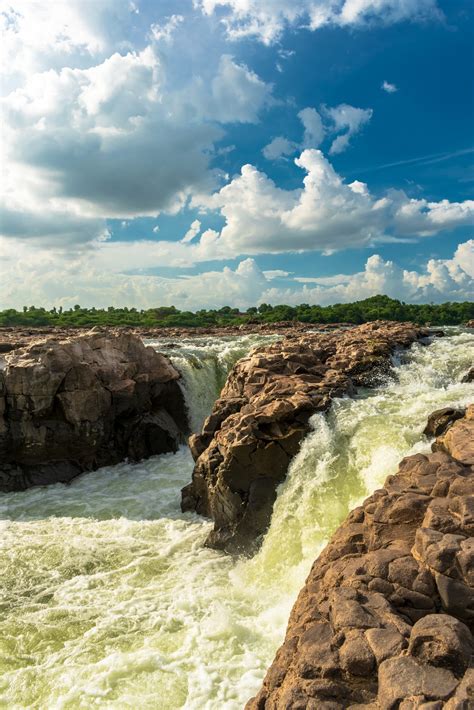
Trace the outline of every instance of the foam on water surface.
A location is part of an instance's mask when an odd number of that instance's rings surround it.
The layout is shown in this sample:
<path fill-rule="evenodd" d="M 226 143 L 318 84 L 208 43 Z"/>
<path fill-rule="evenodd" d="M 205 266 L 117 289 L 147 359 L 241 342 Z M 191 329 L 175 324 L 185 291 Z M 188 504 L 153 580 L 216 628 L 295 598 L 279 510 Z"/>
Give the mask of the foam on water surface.
<path fill-rule="evenodd" d="M 312 429 L 292 463 L 288 477 L 279 490 L 271 525 L 258 554 L 252 560 L 237 560 L 202 546 L 212 525 L 198 516 L 179 512 L 179 489 L 191 479 L 192 463 L 188 448 L 132 466 L 126 463 L 81 476 L 68 486 L 59 485 L 0 496 L 0 706 L 10 709 L 141 708 L 145 709 L 236 710 L 257 690 L 283 636 L 290 608 L 316 555 L 348 511 L 392 473 L 403 455 L 429 449 L 421 434 L 427 415 L 437 407 L 466 404 L 474 399 L 474 385 L 459 384 L 474 355 L 474 334 L 463 333 L 435 341 L 430 347 L 415 345 L 397 367 L 397 380 L 355 398 L 336 401 L 329 415 L 312 417 Z M 196 424 L 207 413 L 225 376 L 225 372 L 209 386 L 192 382 L 184 366 L 189 403 Z M 227 367 L 255 343 L 210 343 L 212 358 L 229 347 L 232 352 Z M 184 349 L 169 350 L 175 363 L 188 357 Z M 204 394 L 193 412 L 192 393 L 202 387 Z"/>

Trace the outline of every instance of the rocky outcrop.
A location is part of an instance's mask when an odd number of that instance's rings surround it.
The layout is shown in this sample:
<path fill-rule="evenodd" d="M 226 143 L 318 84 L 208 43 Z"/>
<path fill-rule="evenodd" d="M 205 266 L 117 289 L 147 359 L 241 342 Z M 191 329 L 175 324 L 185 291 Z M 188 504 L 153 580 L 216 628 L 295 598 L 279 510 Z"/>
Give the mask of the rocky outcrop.
<path fill-rule="evenodd" d="M 353 393 L 355 387 L 371 385 L 390 370 L 390 355 L 396 348 L 407 347 L 416 340 L 428 335 L 428 331 L 408 323 L 381 322 L 367 324 L 345 331 L 289 337 L 271 345 L 258 348 L 237 363 L 200 434 L 190 438 L 191 451 L 196 462 L 192 481 L 182 492 L 182 510 L 193 510 L 214 520 L 215 525 L 207 540 L 209 546 L 234 551 L 250 550 L 259 542 L 269 523 L 278 485 L 285 477 L 289 463 L 309 429 L 309 419 L 313 413 L 327 410 L 333 398 Z"/>
<path fill-rule="evenodd" d="M 463 377 L 461 381 L 463 383 L 467 383 L 474 382 L 474 367 L 471 367 L 468 371 Z"/>
<path fill-rule="evenodd" d="M 288 334 L 303 333 L 309 330 L 330 331 L 355 327 L 351 323 L 314 324 L 292 321 L 280 321 L 272 323 L 249 322 L 236 325 L 197 327 L 160 327 L 108 326 L 95 326 L 92 330 L 113 336 L 126 333 L 136 335 L 143 339 L 176 339 L 178 343 L 180 338 L 215 336 L 217 337 L 256 334 L 269 335 L 274 334 L 283 335 Z M 91 332 L 91 327 L 51 326 L 29 327 L 17 326 L 2 326 L 0 330 L 0 356 L 4 353 L 27 346 L 41 338 L 47 338 L 51 340 L 62 340 L 68 337 L 74 337 Z M 176 347 L 177 343 L 172 346 Z"/>
<path fill-rule="evenodd" d="M 65 482 L 82 472 L 117 463 L 126 458 L 137 460 L 159 453 L 175 451 L 187 430 L 185 407 L 178 381 L 180 376 L 168 359 L 143 343 L 138 337 L 130 334 L 107 335 L 97 332 L 61 340 L 42 340 L 6 355 L 6 368 L 0 372 L 0 490 L 9 491 L 60 481 Z"/>
<path fill-rule="evenodd" d="M 474 405 L 470 406 L 463 417 L 447 423 L 445 431 L 433 445 L 431 454 L 410 456 L 402 461 L 397 474 L 389 476 L 383 488 L 377 491 L 349 515 L 315 563 L 291 613 L 285 640 L 269 669 L 260 693 L 247 704 L 247 710 L 413 710 L 469 710 L 474 707 L 474 475 Z"/>

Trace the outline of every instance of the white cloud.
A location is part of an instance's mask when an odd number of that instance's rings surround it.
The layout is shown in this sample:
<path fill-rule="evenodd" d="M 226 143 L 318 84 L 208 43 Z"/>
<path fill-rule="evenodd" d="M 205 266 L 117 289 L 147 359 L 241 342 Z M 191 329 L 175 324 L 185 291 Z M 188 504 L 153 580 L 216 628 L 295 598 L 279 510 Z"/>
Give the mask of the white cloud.
<path fill-rule="evenodd" d="M 196 219 L 191 223 L 190 227 L 181 241 L 183 243 L 188 243 L 192 241 L 199 233 L 201 229 L 201 222 Z"/>
<path fill-rule="evenodd" d="M 179 94 L 180 100 L 183 104 L 189 103 L 201 118 L 214 120 L 223 123 L 257 123 L 261 110 L 272 103 L 272 85 L 266 83 L 244 64 L 237 64 L 230 54 L 223 54 L 219 62 L 218 70 L 210 82 L 202 77 L 195 77 L 194 82 Z"/>
<path fill-rule="evenodd" d="M 220 233 L 208 229 L 193 250 L 193 257 L 198 260 L 217 258 L 229 258 L 244 254 L 277 253 L 311 250 L 328 251 L 365 246 L 382 241 L 428 236 L 460 226 L 472 224 L 474 213 L 474 201 L 451 203 L 446 200 L 438 202 L 410 198 L 402 191 L 390 190 L 381 198 L 371 194 L 366 184 L 357 180 L 347 184 L 337 173 L 319 150 L 304 150 L 295 163 L 306 172 L 302 189 L 282 190 L 267 175 L 251 165 L 242 166 L 241 174 L 211 196 L 202 200 L 203 207 L 219 210 L 226 222 Z"/>
<path fill-rule="evenodd" d="M 266 279 L 271 281 L 272 280 L 282 278 L 286 278 L 290 276 L 290 272 L 284 270 L 278 269 L 274 269 L 276 270 L 267 270 L 263 271 L 263 273 Z"/>
<path fill-rule="evenodd" d="M 410 302 L 472 300 L 474 277 L 474 239 L 459 245 L 451 259 L 432 259 L 419 271 L 406 271 L 391 261 L 385 261 L 377 254 L 370 255 L 362 272 L 312 278 L 297 277 L 284 288 L 276 287 L 271 282 L 276 278 L 288 278 L 288 272 L 281 270 L 262 272 L 253 258 L 242 260 L 235 270 L 225 267 L 221 270 L 168 278 L 139 274 L 128 274 L 116 268 L 105 270 L 101 267 L 100 251 L 107 251 L 107 244 L 98 244 L 93 252 L 65 259 L 63 254 L 53 249 L 37 249 L 24 242 L 16 242 L 14 250 L 8 240 L 0 238 L 0 277 L 2 285 L 0 308 L 28 305 L 60 306 L 69 307 L 79 303 L 84 306 L 106 307 L 110 305 L 146 308 L 161 305 L 175 305 L 182 309 L 212 308 L 229 305 L 243 309 L 263 302 L 296 304 L 305 303 L 326 305 L 332 303 L 358 300 L 381 293 Z M 25 272 L 29 277 L 25 283 Z"/>
<path fill-rule="evenodd" d="M 267 160 L 276 160 L 284 156 L 290 155 L 296 152 L 298 148 L 298 144 L 282 136 L 278 136 L 270 141 L 263 149 L 262 152 L 264 156 Z"/>
<path fill-rule="evenodd" d="M 305 148 L 317 148 L 323 141 L 325 134 L 325 129 L 320 114 L 313 108 L 308 107 L 300 111 L 298 115 L 304 127 L 304 133 L 302 147 Z"/>
<path fill-rule="evenodd" d="M 218 174 L 208 168 L 215 142 L 224 136 L 221 125 L 230 122 L 256 122 L 259 112 L 270 99 L 272 88 L 245 66 L 238 64 L 228 55 L 222 57 L 208 86 L 199 91 L 172 88 L 168 84 L 165 64 L 153 47 L 149 46 L 140 52 L 116 53 L 97 65 L 86 69 L 65 68 L 31 75 L 22 87 L 11 92 L 2 102 L 4 118 L 3 163 L 6 167 L 5 202 L 12 234 L 29 221 L 45 223 L 65 214 L 77 222 L 84 220 L 83 239 L 85 243 L 98 238 L 97 228 L 88 228 L 87 220 L 143 216 L 155 216 L 162 210 L 176 212 L 193 192 L 213 189 Z M 69 239 L 68 231 L 64 229 L 64 241 Z M 16 212 L 18 227 L 12 225 Z M 34 230 L 29 226 L 24 235 Z"/>
<path fill-rule="evenodd" d="M 372 117 L 372 109 L 361 109 L 345 104 L 334 107 L 322 106 L 322 114 L 327 120 L 325 126 L 322 116 L 315 108 L 309 107 L 304 108 L 297 114 L 303 126 L 304 131 L 302 141 L 298 143 L 281 136 L 275 138 L 263 148 L 262 153 L 269 160 L 276 160 L 284 156 L 290 155 L 300 150 L 319 147 L 326 137 L 346 129 L 346 133 L 337 136 L 333 141 L 330 147 L 329 153 L 339 153 L 346 149 L 349 145 L 350 138 L 358 132 Z"/>
<path fill-rule="evenodd" d="M 323 112 L 329 118 L 333 125 L 333 131 L 338 132 L 347 129 L 347 132 L 337 136 L 331 145 L 329 152 L 335 154 L 342 152 L 348 147 L 351 137 L 360 131 L 363 126 L 370 121 L 373 113 L 372 109 L 362 109 L 351 106 L 347 104 L 340 104 L 339 106 L 333 107 L 324 107 Z"/>
<path fill-rule="evenodd" d="M 211 15 L 217 10 L 225 12 L 222 21 L 230 38 L 254 37 L 268 45 L 277 41 L 288 27 L 304 27 L 311 30 L 316 30 L 326 25 L 345 27 L 358 27 L 373 23 L 385 25 L 408 20 L 415 21 L 441 18 L 442 14 L 435 0 L 248 0 L 195 0 L 195 4 L 207 15 Z"/>
<path fill-rule="evenodd" d="M 150 30 L 152 38 L 158 42 L 163 41 L 167 43 L 172 42 L 175 31 L 184 20 L 183 15 L 172 14 L 165 22 L 161 24 L 156 23 L 151 25 Z"/>
<path fill-rule="evenodd" d="M 393 83 L 391 83 L 386 80 L 384 80 L 381 86 L 381 87 L 385 92 L 390 93 L 394 93 L 398 91 L 398 87 Z"/>
<path fill-rule="evenodd" d="M 10 0 L 0 0 L 0 33 L 2 37 L 2 48 L 1 65 L 4 73 L 18 77 L 51 68 L 58 68 L 64 66 L 87 66 L 116 49 L 128 47 L 126 39 L 130 31 L 134 13 L 133 4 L 126 0 L 103 0 L 84 3 L 84 0 L 55 0 L 48 2 L 41 0 L 30 0 L 21 3 Z"/>

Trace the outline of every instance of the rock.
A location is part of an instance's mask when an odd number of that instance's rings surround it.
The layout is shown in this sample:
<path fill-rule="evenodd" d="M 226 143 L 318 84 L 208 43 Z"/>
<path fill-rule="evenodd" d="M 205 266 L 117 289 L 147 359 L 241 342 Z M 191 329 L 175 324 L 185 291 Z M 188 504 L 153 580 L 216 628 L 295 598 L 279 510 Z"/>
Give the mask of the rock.
<path fill-rule="evenodd" d="M 393 710 L 399 706 L 400 701 L 416 696 L 421 700 L 443 700 L 449 697 L 457 685 L 457 680 L 449 670 L 436 668 L 418 663 L 415 659 L 408 657 L 398 657 L 386 660 L 380 665 L 378 673 L 378 688 L 377 703 L 380 710 Z"/>
<path fill-rule="evenodd" d="M 470 463 L 470 449 L 460 444 L 453 448 L 457 460 L 441 445 L 446 433 L 437 439 L 439 450 L 427 455 L 418 454 L 403 459 L 396 474 L 387 478 L 384 488 L 376 492 L 350 514 L 315 562 L 292 610 L 285 638 L 257 696 L 247 703 L 246 710 L 276 710 L 282 708 L 332 707 L 354 710 L 469 710 L 474 707 L 474 530 L 471 526 L 471 506 L 474 500 L 474 468 Z M 472 405 L 452 426 L 460 425 L 465 437 L 474 438 L 474 420 Z M 329 696 L 326 685 L 317 684 L 332 681 L 333 696 Z M 358 542 L 347 545 L 355 536 L 356 526 Z"/>
<path fill-rule="evenodd" d="M 424 435 L 428 437 L 437 437 L 444 433 L 451 424 L 458 419 L 463 417 L 465 410 L 450 408 L 449 407 L 434 411 L 429 417 L 427 424 L 423 432 Z"/>
<path fill-rule="evenodd" d="M 469 465 L 474 465 L 474 438 L 472 435 L 472 422 L 474 419 L 474 405 L 471 405 L 466 411 L 466 417 L 457 421 L 446 431 L 444 435 L 435 442 L 434 446 L 434 450 L 443 450 L 448 452 L 455 460 L 464 462 Z"/>
<path fill-rule="evenodd" d="M 309 419 L 315 412 L 327 410 L 333 398 L 353 393 L 356 386 L 368 386 L 387 376 L 390 365 L 390 354 L 395 348 L 407 347 L 416 340 L 428 335 L 428 331 L 407 323 L 396 323 L 380 321 L 364 325 L 342 332 L 289 337 L 271 345 L 258 348 L 237 363 L 231 372 L 224 388 L 200 434 L 193 436 L 190 443 L 195 462 L 192 482 L 182 491 L 182 510 L 193 510 L 214 520 L 214 529 L 207 539 L 207 545 L 233 552 L 251 552 L 259 543 L 269 524 L 277 487 L 285 478 L 289 463 L 298 450 L 301 441 L 310 429 Z M 407 501 L 407 508 L 410 512 L 412 501 Z"/>
<path fill-rule="evenodd" d="M 467 383 L 474 382 L 474 367 L 471 367 L 461 380 L 462 383 Z"/>
<path fill-rule="evenodd" d="M 462 677 L 467 669 L 474 652 L 474 645 L 472 635 L 466 625 L 454 617 L 443 614 L 435 614 L 426 616 L 417 622 L 413 627 L 410 638 L 408 653 L 420 661 L 436 666 L 447 668 L 453 672 L 457 677 Z"/>
<path fill-rule="evenodd" d="M 470 320 L 466 322 L 465 325 L 466 328 L 474 328 L 474 320 Z"/>
<path fill-rule="evenodd" d="M 6 355 L 6 367 L 0 374 L 0 490 L 9 491 L 60 481 L 65 482 L 82 472 L 117 463 L 125 458 L 137 460 L 156 454 L 176 450 L 188 429 L 184 400 L 178 381 L 180 376 L 168 359 L 143 343 L 137 336 L 125 333 L 114 335 L 104 334 L 100 329 L 88 334 L 71 337 L 64 340 L 44 339 Z"/>

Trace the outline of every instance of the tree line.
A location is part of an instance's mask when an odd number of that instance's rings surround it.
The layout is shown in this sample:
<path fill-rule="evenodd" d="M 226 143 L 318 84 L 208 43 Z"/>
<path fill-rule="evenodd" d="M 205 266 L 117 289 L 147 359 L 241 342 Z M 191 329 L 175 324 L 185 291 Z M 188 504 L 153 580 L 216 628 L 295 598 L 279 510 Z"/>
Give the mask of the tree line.
<path fill-rule="evenodd" d="M 282 321 L 293 321 L 318 324 L 339 323 L 359 324 L 379 319 L 402 321 L 412 321 L 419 324 L 446 325 L 458 325 L 474 319 L 474 302 L 449 302 L 441 304 L 409 304 L 381 295 L 355 302 L 324 306 L 305 304 L 295 306 L 262 304 L 249 308 L 244 312 L 228 306 L 217 309 L 190 311 L 180 311 L 175 306 L 145 309 L 108 307 L 107 309 L 83 308 L 79 305 L 66 309 L 54 307 L 50 310 L 34 306 L 24 306 L 22 310 L 8 309 L 0 311 L 0 326 L 27 326 L 90 327 L 97 325 L 105 326 L 156 327 L 202 327 L 245 324 L 250 323 L 272 323 Z"/>

